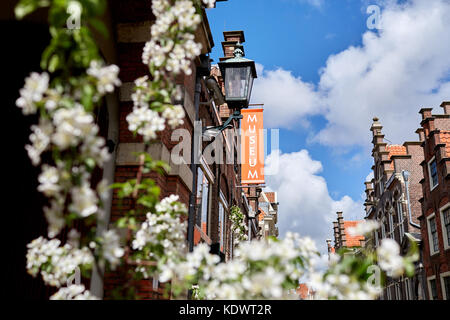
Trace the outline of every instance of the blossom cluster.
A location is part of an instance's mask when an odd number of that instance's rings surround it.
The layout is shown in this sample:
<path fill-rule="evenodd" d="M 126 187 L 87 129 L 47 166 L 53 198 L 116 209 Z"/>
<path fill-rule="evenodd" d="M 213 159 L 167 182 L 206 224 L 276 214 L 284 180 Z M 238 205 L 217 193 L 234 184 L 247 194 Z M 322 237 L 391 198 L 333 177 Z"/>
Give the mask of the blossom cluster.
<path fill-rule="evenodd" d="M 196 11 L 193 0 L 152 0 L 152 10 L 156 19 L 151 28 L 151 39 L 145 44 L 142 55 L 143 64 L 148 65 L 153 77 L 152 86 L 149 86 L 148 76 L 139 78 L 135 82 L 136 86 L 132 98 L 134 106 L 132 111 L 127 117 L 129 130 L 141 134 L 146 142 L 156 138 L 157 132 L 165 130 L 165 121 L 172 129 L 182 124 L 185 114 L 182 105 L 173 105 L 171 100 L 180 100 L 180 95 L 174 83 L 174 77 L 181 73 L 192 75 L 192 60 L 201 54 L 202 45 L 195 41 L 195 32 L 201 22 L 201 17 Z M 209 7 L 214 7 L 216 0 L 203 0 L 203 4 Z M 159 90 L 154 91 L 157 84 Z"/>
<path fill-rule="evenodd" d="M 93 295 L 87 290 L 85 288 L 82 284 L 78 285 L 74 284 L 76 285 L 71 285 L 67 287 L 64 287 L 60 289 L 54 294 L 50 297 L 50 300 L 98 300 L 98 298 Z"/>
<path fill-rule="evenodd" d="M 26 257 L 27 261 L 27 271 L 34 277 L 40 272 L 41 275 L 45 283 L 51 286 L 59 287 L 66 283 L 70 276 L 75 273 L 76 268 L 83 266 L 89 269 L 94 260 L 92 253 L 85 247 L 80 249 L 75 247 L 68 243 L 62 246 L 60 240 L 56 239 L 48 240 L 42 237 L 39 237 L 27 245 L 28 248 Z"/>
<path fill-rule="evenodd" d="M 99 128 L 96 124 L 93 114 L 84 107 L 78 100 L 77 87 L 51 86 L 49 73 L 44 72 L 40 74 L 33 71 L 25 80 L 25 84 L 16 103 L 25 115 L 34 114 L 40 111 L 39 123 L 31 127 L 30 144 L 25 147 L 34 166 L 41 165 L 41 157 L 44 152 L 51 151 L 55 165 L 43 164 L 39 180 L 38 190 L 50 199 L 50 205 L 44 208 L 45 215 L 48 222 L 48 237 L 55 237 L 65 225 L 64 213 L 66 209 L 82 218 L 92 215 L 99 210 L 99 201 L 96 191 L 91 188 L 91 171 L 96 166 L 102 166 L 109 159 L 109 155 L 104 138 L 98 136 Z M 95 95 L 96 99 L 113 90 L 115 86 L 120 85 L 117 65 L 102 67 L 99 62 L 93 61 L 87 71 L 88 77 L 83 80 L 95 86 L 98 91 Z M 70 199 L 70 203 L 66 204 L 66 199 Z"/>
<path fill-rule="evenodd" d="M 233 206 L 230 211 L 230 215 L 229 218 L 231 222 L 231 228 L 233 235 L 233 241 L 234 245 L 236 245 L 243 241 L 247 240 L 248 238 L 247 234 L 248 228 L 245 222 L 245 218 L 243 213 L 242 212 L 239 207 L 235 206 Z"/>
<path fill-rule="evenodd" d="M 236 249 L 235 259 L 226 263 L 219 263 L 220 259 L 217 255 L 211 254 L 209 247 L 205 244 L 200 244 L 194 248 L 193 252 L 188 254 L 185 261 L 177 265 L 173 271 L 173 276 L 182 281 L 197 285 L 200 298 L 213 299 L 282 299 L 293 298 L 292 290 L 297 288 L 300 279 L 310 267 L 310 257 L 317 255 L 317 249 L 312 241 L 300 238 L 298 234 L 287 233 L 285 240 L 254 241 L 243 243 Z"/>
<path fill-rule="evenodd" d="M 381 240 L 381 244 L 377 249 L 378 263 L 381 268 L 386 271 L 387 275 L 391 277 L 397 278 L 404 274 L 405 269 L 405 265 L 403 259 L 400 255 L 400 248 L 398 243 L 394 239 L 386 238 Z"/>
<path fill-rule="evenodd" d="M 168 268 L 165 265 L 173 265 L 180 260 L 185 252 L 185 230 L 188 228 L 186 222 L 183 222 L 179 219 L 188 212 L 185 205 L 179 202 L 179 197 L 174 195 L 165 198 L 155 206 L 155 212 L 151 212 L 147 213 L 146 218 L 137 232 L 135 238 L 132 242 L 132 248 L 138 252 L 138 260 L 152 261 L 156 263 L 156 268 L 148 268 L 139 265 L 138 270 L 146 277 L 150 276 L 149 272 L 155 272 L 166 273 Z"/>
<path fill-rule="evenodd" d="M 381 280 L 376 278 L 372 281 L 364 277 L 358 277 L 355 272 L 348 267 L 352 263 L 349 263 L 351 259 L 354 265 L 359 266 L 363 265 L 358 262 L 357 258 L 350 256 L 344 257 L 331 252 L 328 269 L 326 272 L 321 272 L 312 270 L 308 275 L 308 284 L 314 292 L 314 298 L 321 300 L 325 299 L 340 300 L 373 300 L 378 297 L 382 290 L 380 283 L 375 280 Z"/>
<path fill-rule="evenodd" d="M 125 250 L 120 243 L 120 237 L 116 230 L 110 229 L 111 230 L 104 231 L 100 240 L 101 244 L 102 256 L 110 265 L 113 270 L 119 265 L 123 256 L 124 256 Z"/>

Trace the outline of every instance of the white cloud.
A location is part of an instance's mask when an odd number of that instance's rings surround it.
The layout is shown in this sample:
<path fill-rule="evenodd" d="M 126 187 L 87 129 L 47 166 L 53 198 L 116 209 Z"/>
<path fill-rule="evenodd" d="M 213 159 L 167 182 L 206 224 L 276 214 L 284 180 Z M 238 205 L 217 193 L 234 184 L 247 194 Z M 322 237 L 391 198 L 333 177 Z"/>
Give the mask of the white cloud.
<path fill-rule="evenodd" d="M 321 162 L 312 159 L 307 150 L 284 154 L 277 150 L 271 153 L 266 159 L 266 170 L 274 170 L 273 166 L 278 165 L 278 173 L 274 175 L 266 175 L 266 183 L 270 190 L 278 192 L 279 209 L 278 216 L 278 225 L 281 238 L 288 231 L 297 232 L 304 236 L 309 236 L 316 241 L 317 246 L 322 253 L 326 253 L 326 239 L 332 237 L 332 223 L 336 218 L 336 211 L 343 211 L 345 219 L 361 219 L 364 215 L 362 203 L 353 201 L 348 195 L 336 201 L 330 196 L 326 181 L 319 173 L 323 170 Z"/>
<path fill-rule="evenodd" d="M 308 4 L 318 8 L 322 6 L 324 2 L 324 0 L 300 0 L 300 2 L 303 2 L 308 3 Z"/>
<path fill-rule="evenodd" d="M 340 146 L 357 144 L 367 146 L 371 141 L 369 129 L 373 117 L 378 116 L 383 125 L 386 137 L 396 143 L 400 143 L 406 139 L 416 139 L 414 132 L 420 122 L 418 111 L 421 107 L 438 106 L 442 101 L 450 99 L 450 43 L 448 39 L 450 27 L 450 0 L 411 0 L 398 6 L 394 1 L 386 1 L 386 6 L 382 11 L 382 29 L 379 34 L 370 31 L 364 32 L 362 45 L 358 47 L 352 46 L 341 52 L 328 58 L 326 65 L 321 71 L 320 81 L 317 87 L 310 83 L 306 83 L 288 71 L 281 69 L 270 71 L 264 70 L 255 82 L 253 100 L 265 103 L 266 125 L 273 127 L 291 128 L 300 121 L 304 123 L 305 117 L 318 114 L 323 115 L 327 121 L 327 125 L 316 134 L 313 140 L 329 146 Z"/>
<path fill-rule="evenodd" d="M 365 180 L 366 182 L 369 181 L 369 182 L 374 178 L 374 174 L 373 171 L 370 171 L 370 172 L 367 176 Z"/>
<path fill-rule="evenodd" d="M 282 127 L 291 128 L 308 115 L 319 114 L 322 110 L 317 107 L 320 101 L 316 92 L 313 84 L 303 82 L 300 77 L 295 77 L 292 73 L 281 68 L 274 70 L 265 71 L 263 65 L 257 64 L 257 69 L 258 77 L 255 81 L 252 96 L 252 103 L 264 103 L 264 116 L 265 126 L 273 128 Z M 301 124 L 305 126 L 308 124 L 304 122 Z"/>

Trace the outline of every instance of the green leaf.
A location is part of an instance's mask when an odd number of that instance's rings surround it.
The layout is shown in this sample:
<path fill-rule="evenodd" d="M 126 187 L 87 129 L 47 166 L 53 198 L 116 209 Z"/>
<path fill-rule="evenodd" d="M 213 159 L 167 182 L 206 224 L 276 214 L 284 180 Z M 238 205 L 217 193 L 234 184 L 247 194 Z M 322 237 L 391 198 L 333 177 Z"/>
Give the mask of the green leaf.
<path fill-rule="evenodd" d="M 50 2 L 51 1 L 45 0 L 21 0 L 16 6 L 14 11 L 17 19 L 20 20 L 27 15 L 31 13 L 40 7 L 44 7 L 49 6 Z"/>

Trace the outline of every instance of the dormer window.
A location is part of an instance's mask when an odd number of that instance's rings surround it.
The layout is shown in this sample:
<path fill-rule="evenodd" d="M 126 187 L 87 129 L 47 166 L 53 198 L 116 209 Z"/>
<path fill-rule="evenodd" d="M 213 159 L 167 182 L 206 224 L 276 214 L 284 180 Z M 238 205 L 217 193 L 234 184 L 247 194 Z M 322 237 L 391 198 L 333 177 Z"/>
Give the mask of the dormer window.
<path fill-rule="evenodd" d="M 428 164 L 429 177 L 430 181 L 430 189 L 433 190 L 438 184 L 438 178 L 437 165 L 435 157 L 433 157 Z"/>

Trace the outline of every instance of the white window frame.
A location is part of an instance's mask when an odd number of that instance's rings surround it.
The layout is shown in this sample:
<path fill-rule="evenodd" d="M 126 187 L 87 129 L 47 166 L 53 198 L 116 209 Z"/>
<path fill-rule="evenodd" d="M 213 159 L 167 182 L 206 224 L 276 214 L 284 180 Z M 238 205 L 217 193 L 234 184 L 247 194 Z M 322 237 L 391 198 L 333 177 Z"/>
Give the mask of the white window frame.
<path fill-rule="evenodd" d="M 398 218 L 399 224 L 398 222 L 399 228 L 399 235 L 400 243 L 402 243 L 404 237 L 405 231 L 404 225 L 403 206 L 401 199 L 401 197 L 400 197 L 396 200 L 397 212 Z"/>
<path fill-rule="evenodd" d="M 401 286 L 400 282 L 396 282 L 398 283 L 395 283 L 395 290 L 396 300 L 401 300 L 401 295 L 402 297 L 401 290 Z"/>
<path fill-rule="evenodd" d="M 440 217 L 442 233 L 444 246 L 444 250 L 446 250 L 450 248 L 450 244 L 448 242 L 448 238 L 447 231 L 445 227 L 444 212 L 444 211 L 450 207 L 450 202 L 441 207 L 440 210 Z"/>
<path fill-rule="evenodd" d="M 450 277 L 450 271 L 443 273 L 440 274 L 440 280 L 442 292 L 443 298 L 443 300 L 450 300 L 450 292 L 446 292 L 445 287 L 444 278 L 446 277 Z"/>
<path fill-rule="evenodd" d="M 375 236 L 375 247 L 377 248 L 379 244 L 378 231 L 379 230 L 375 230 L 374 232 Z"/>
<path fill-rule="evenodd" d="M 212 197 L 212 187 L 214 183 L 215 178 L 212 172 L 207 165 L 205 161 L 203 155 L 201 159 L 200 163 L 201 162 L 197 169 L 202 171 L 203 176 L 205 177 L 208 182 L 207 207 L 206 218 L 207 222 L 206 227 L 206 234 L 205 232 L 206 239 L 202 239 L 207 242 L 211 242 L 210 237 L 211 228 L 211 219 Z M 202 229 L 201 224 L 199 228 L 201 231 Z M 203 196 L 203 189 L 202 191 L 202 198 Z M 200 222 L 202 219 L 202 217 L 200 217 Z M 203 231 L 199 233 L 203 234 Z"/>
<path fill-rule="evenodd" d="M 432 280 L 436 280 L 436 276 L 434 275 L 432 276 L 431 276 L 427 278 L 427 282 L 429 297 L 430 300 L 433 300 L 433 294 L 432 294 L 430 281 Z M 437 292 L 437 282 L 435 282 L 436 286 L 436 294 Z"/>
<path fill-rule="evenodd" d="M 223 222 L 222 220 L 223 226 L 222 225 L 221 228 L 223 232 L 222 236 L 219 232 L 219 249 L 222 253 L 226 254 L 227 248 L 227 238 L 227 227 L 226 229 L 228 219 L 229 211 L 229 207 L 227 203 L 226 199 L 221 190 L 219 193 L 219 203 L 222 204 L 223 210 L 224 210 L 223 215 Z M 223 235 L 223 244 L 222 242 L 223 247 L 223 251 L 220 250 L 220 243 L 222 239 L 221 238 Z M 220 211 L 219 213 L 219 221 L 220 219 Z"/>
<path fill-rule="evenodd" d="M 395 227 L 394 229 L 393 215 L 394 211 L 389 210 L 388 213 L 389 217 L 388 222 L 389 226 L 389 230 L 390 238 L 394 239 L 394 233 Z"/>
<path fill-rule="evenodd" d="M 434 251 L 433 237 L 432 237 L 430 225 L 430 220 L 434 218 L 435 219 L 436 229 L 436 233 L 438 228 L 437 224 L 437 220 L 434 212 L 426 218 L 427 220 L 427 224 L 428 238 L 429 242 L 430 256 L 432 256 L 439 253 L 439 237 L 438 240 L 438 250 L 436 251 Z"/>
<path fill-rule="evenodd" d="M 411 279 L 407 278 L 405 279 L 404 280 L 405 286 L 406 300 L 412 300 L 412 297 L 410 289 L 411 283 L 410 285 L 410 280 Z"/>
<path fill-rule="evenodd" d="M 437 161 L 436 164 L 436 172 L 438 180 L 436 184 L 436 185 L 433 186 L 433 181 L 431 173 L 431 168 L 430 164 L 437 159 L 435 157 L 434 155 L 431 160 L 427 163 L 429 177 L 430 185 L 430 191 L 434 190 L 439 184 L 439 175 L 437 167 Z"/>

